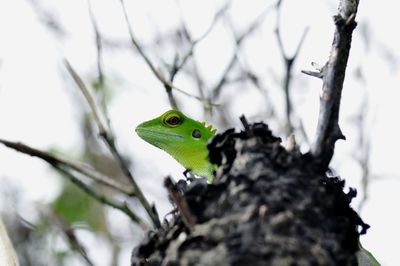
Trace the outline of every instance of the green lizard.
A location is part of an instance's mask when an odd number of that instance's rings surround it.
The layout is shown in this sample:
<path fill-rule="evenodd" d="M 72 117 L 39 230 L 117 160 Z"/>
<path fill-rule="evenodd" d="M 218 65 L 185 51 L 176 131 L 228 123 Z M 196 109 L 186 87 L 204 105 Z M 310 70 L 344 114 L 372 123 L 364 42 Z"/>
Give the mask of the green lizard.
<path fill-rule="evenodd" d="M 139 136 L 147 142 L 163 150 L 169 154 L 183 166 L 194 174 L 208 178 L 208 182 L 212 182 L 214 175 L 214 166 L 208 161 L 208 150 L 206 144 L 215 134 L 216 130 L 202 122 L 197 121 L 185 116 L 182 112 L 175 110 L 169 110 L 160 116 L 151 120 L 144 122 L 136 127 L 136 131 Z M 358 264 L 361 266 L 380 266 L 379 262 L 375 259 L 373 255 L 359 244 L 360 249 L 357 253 Z"/>
<path fill-rule="evenodd" d="M 214 175 L 214 166 L 208 161 L 208 150 L 206 145 L 209 139 L 213 137 L 216 131 L 211 125 L 207 126 L 204 122 L 200 122 L 192 119 L 186 116 L 181 112 L 177 110 L 169 110 L 160 116 L 151 120 L 144 122 L 136 127 L 137 134 L 145 141 L 165 151 L 170 155 L 184 167 L 196 175 L 206 177 L 209 182 L 212 182 Z"/>

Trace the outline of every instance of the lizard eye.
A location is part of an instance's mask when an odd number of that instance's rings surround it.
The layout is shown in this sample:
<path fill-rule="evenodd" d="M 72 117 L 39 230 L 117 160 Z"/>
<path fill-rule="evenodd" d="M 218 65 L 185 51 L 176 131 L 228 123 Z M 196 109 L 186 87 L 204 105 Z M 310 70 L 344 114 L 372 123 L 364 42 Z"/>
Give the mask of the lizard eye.
<path fill-rule="evenodd" d="M 172 116 L 167 116 L 164 120 L 164 121 L 167 126 L 174 127 L 178 126 L 181 122 L 181 118 L 179 116 L 175 115 L 170 115 Z"/>
<path fill-rule="evenodd" d="M 194 129 L 192 133 L 192 137 L 197 138 L 195 139 L 200 139 L 201 138 L 201 134 L 200 130 L 196 129 Z"/>

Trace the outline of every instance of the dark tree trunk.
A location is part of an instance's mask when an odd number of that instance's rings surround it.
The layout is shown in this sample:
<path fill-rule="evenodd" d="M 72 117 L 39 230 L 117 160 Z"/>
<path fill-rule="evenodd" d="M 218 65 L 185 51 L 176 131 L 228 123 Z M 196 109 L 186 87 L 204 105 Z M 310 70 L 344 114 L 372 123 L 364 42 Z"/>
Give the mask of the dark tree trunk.
<path fill-rule="evenodd" d="M 213 184 L 207 184 L 203 179 L 197 179 L 189 185 L 177 204 L 180 211 L 171 222 L 158 231 L 149 233 L 147 239 L 132 253 L 132 265 L 315 265 L 358 265 L 355 254 L 358 249 L 359 232 L 358 225 L 363 233 L 369 225 L 364 224 L 358 215 L 349 205 L 356 192 L 352 189 L 347 195 L 343 191 L 344 182 L 337 177 L 328 177 L 314 166 L 314 158 L 295 149 L 289 152 L 280 144 L 281 140 L 273 136 L 265 123 L 256 123 L 239 133 L 229 130 L 215 137 L 209 145 L 211 160 L 219 166 L 216 179 Z"/>

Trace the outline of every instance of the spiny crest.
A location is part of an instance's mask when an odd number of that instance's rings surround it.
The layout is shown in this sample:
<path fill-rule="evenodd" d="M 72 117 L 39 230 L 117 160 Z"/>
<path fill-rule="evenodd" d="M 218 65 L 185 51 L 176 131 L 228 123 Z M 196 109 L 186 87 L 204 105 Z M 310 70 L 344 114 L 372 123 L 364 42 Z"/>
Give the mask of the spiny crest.
<path fill-rule="evenodd" d="M 204 124 L 204 126 L 212 135 L 216 135 L 215 134 L 217 130 L 217 129 L 212 126 L 211 124 L 207 125 L 203 120 L 201 123 L 203 126 Z"/>

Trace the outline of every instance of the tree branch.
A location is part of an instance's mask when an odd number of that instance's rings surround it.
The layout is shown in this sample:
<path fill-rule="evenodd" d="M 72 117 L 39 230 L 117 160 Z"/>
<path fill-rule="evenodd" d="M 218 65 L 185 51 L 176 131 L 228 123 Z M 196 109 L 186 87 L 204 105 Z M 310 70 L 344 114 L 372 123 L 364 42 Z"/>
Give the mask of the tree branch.
<path fill-rule="evenodd" d="M 135 222 L 144 227 L 148 227 L 142 220 L 142 219 L 132 212 L 124 202 L 123 204 L 108 198 L 85 183 L 78 178 L 68 170 L 65 169 L 67 167 L 76 171 L 96 181 L 100 182 L 116 189 L 128 195 L 130 192 L 123 188 L 113 180 L 112 180 L 107 177 L 103 176 L 95 171 L 91 172 L 84 168 L 73 162 L 62 159 L 56 156 L 43 151 L 37 150 L 22 143 L 12 142 L 0 139 L 0 143 L 1 143 L 8 147 L 25 154 L 43 159 L 45 161 L 64 174 L 65 174 L 68 179 L 79 187 L 97 200 L 105 204 L 120 210 L 126 214 Z"/>
<path fill-rule="evenodd" d="M 129 208 L 126 202 L 121 203 L 110 198 L 108 198 L 103 194 L 95 190 L 83 182 L 83 181 L 76 177 L 69 171 L 63 168 L 56 164 L 54 167 L 62 173 L 72 182 L 91 196 L 100 202 L 104 204 L 108 205 L 121 211 L 131 218 L 132 221 L 138 224 L 143 228 L 147 228 L 148 227 L 146 223 Z"/>
<path fill-rule="evenodd" d="M 168 99 L 173 99 L 172 90 L 173 89 L 189 97 L 194 98 L 200 101 L 204 101 L 201 97 L 193 95 L 177 87 L 171 82 L 165 78 L 163 74 L 158 70 L 157 69 L 151 61 L 149 57 L 146 55 L 141 46 L 134 36 L 133 32 L 127 13 L 124 2 L 124 0 L 120 0 L 121 5 L 123 10 L 124 16 L 128 29 L 131 41 L 131 42 L 136 49 L 149 67 L 155 76 L 164 86 L 168 95 Z M 174 102 L 170 102 L 171 106 L 174 106 Z"/>
<path fill-rule="evenodd" d="M 101 93 L 101 106 L 104 116 L 104 117 L 109 128 L 110 128 L 110 120 L 108 114 L 106 99 L 105 76 L 104 78 L 103 67 L 103 63 L 102 59 L 103 51 L 103 47 L 102 42 L 103 38 L 99 31 L 98 27 L 91 5 L 91 0 L 88 0 L 88 4 L 89 14 L 95 35 L 96 45 L 97 56 L 96 61 L 97 61 L 98 83 L 98 87 Z"/>
<path fill-rule="evenodd" d="M 311 149 L 311 154 L 315 157 L 317 164 L 321 171 L 326 170 L 332 158 L 336 140 L 345 138 L 340 129 L 338 122 L 341 96 L 350 49 L 353 31 L 356 26 L 355 18 L 359 2 L 358 0 L 341 0 L 339 6 L 339 14 L 334 17 L 336 27 L 330 56 L 328 61 L 323 69 L 323 82 L 322 95 L 320 98 L 320 108 L 316 136 L 315 141 Z"/>
<path fill-rule="evenodd" d="M 181 60 L 176 60 L 170 73 L 170 80 L 172 83 L 176 75 L 184 66 L 190 57 L 191 58 L 193 55 L 194 49 L 197 44 L 208 36 L 208 35 L 212 30 L 219 19 L 230 7 L 231 3 L 230 1 L 227 1 L 219 10 L 214 16 L 212 21 L 208 28 L 206 30 L 201 36 L 196 39 L 193 39 L 186 25 L 182 19 L 182 22 L 181 22 L 184 35 L 187 39 L 190 44 L 190 45 L 189 49 L 185 52 Z"/>
<path fill-rule="evenodd" d="M 176 76 L 183 68 L 190 59 L 194 60 L 194 50 L 197 44 L 204 39 L 205 39 L 214 27 L 219 18 L 229 9 L 231 2 L 227 1 L 219 10 L 214 16 L 213 20 L 209 26 L 206 30 L 201 36 L 196 39 L 193 39 L 184 21 L 181 21 L 183 34 L 189 43 L 189 47 L 180 60 L 179 60 L 178 53 L 169 71 L 169 80 L 172 84 Z M 204 93 L 201 84 L 197 82 L 200 96 L 198 97 L 200 98 L 205 110 L 209 110 L 212 105 L 208 99 L 205 99 Z M 174 99 L 169 99 L 171 104 L 174 109 L 178 109 L 175 101 L 171 101 Z M 195 69 L 194 73 L 196 81 L 200 80 L 199 79 L 197 69 Z M 165 85 L 163 86 L 168 90 L 172 89 Z M 194 68 L 196 68 L 195 63 L 193 61 Z"/>
<path fill-rule="evenodd" d="M 243 42 L 250 34 L 254 32 L 264 20 L 267 14 L 272 10 L 275 5 L 272 5 L 267 8 L 259 15 L 256 18 L 240 35 L 235 37 L 235 43 L 236 47 L 234 52 L 221 77 L 212 90 L 213 98 L 214 99 L 218 98 L 221 93 L 223 86 L 226 84 L 228 76 L 231 71 L 236 64 L 238 59 L 238 52 L 240 47 Z"/>
<path fill-rule="evenodd" d="M 293 131 L 293 124 L 291 119 L 292 109 L 292 105 L 290 99 L 291 99 L 290 94 L 290 88 L 292 75 L 291 75 L 294 63 L 299 53 L 308 31 L 308 27 L 304 30 L 296 49 L 295 53 L 291 56 L 288 56 L 285 51 L 280 31 L 280 8 L 283 0 L 279 0 L 276 5 L 277 13 L 275 33 L 276 33 L 278 44 L 279 49 L 285 65 L 284 84 L 283 86 L 285 98 L 285 103 L 286 125 L 285 130 L 288 137 Z"/>
<path fill-rule="evenodd" d="M 42 212 L 45 219 L 51 221 L 51 224 L 56 226 L 54 227 L 60 230 L 68 243 L 71 250 L 77 253 L 85 261 L 87 265 L 91 266 L 95 265 L 88 255 L 85 247 L 78 238 L 76 234 L 74 229 L 69 222 L 68 222 L 61 216 L 51 209 L 47 209 L 43 208 Z"/>
<path fill-rule="evenodd" d="M 81 174 L 86 176 L 92 180 L 107 186 L 116 190 L 126 195 L 132 195 L 133 192 L 124 185 L 95 170 L 90 168 L 86 165 L 68 160 L 41 150 L 36 149 L 22 143 L 18 142 L 13 142 L 1 139 L 0 138 L 0 143 L 19 152 L 32 156 L 37 157 L 47 162 L 52 165 L 56 165 L 55 164 L 67 167 Z"/>
<path fill-rule="evenodd" d="M 96 105 L 95 102 L 85 84 L 74 70 L 67 60 L 65 60 L 65 64 L 67 69 L 71 75 L 87 101 L 92 112 L 96 123 L 99 129 L 99 134 L 108 147 L 110 151 L 118 163 L 121 169 L 126 177 L 133 187 L 134 191 L 134 195 L 140 202 L 150 217 L 153 223 L 156 227 L 160 227 L 161 225 L 159 218 L 154 207 L 150 205 L 132 175 L 127 164 L 118 150 L 115 144 L 115 140 L 112 133 L 111 134 L 111 129 L 106 128 L 106 127 L 103 123 Z"/>

